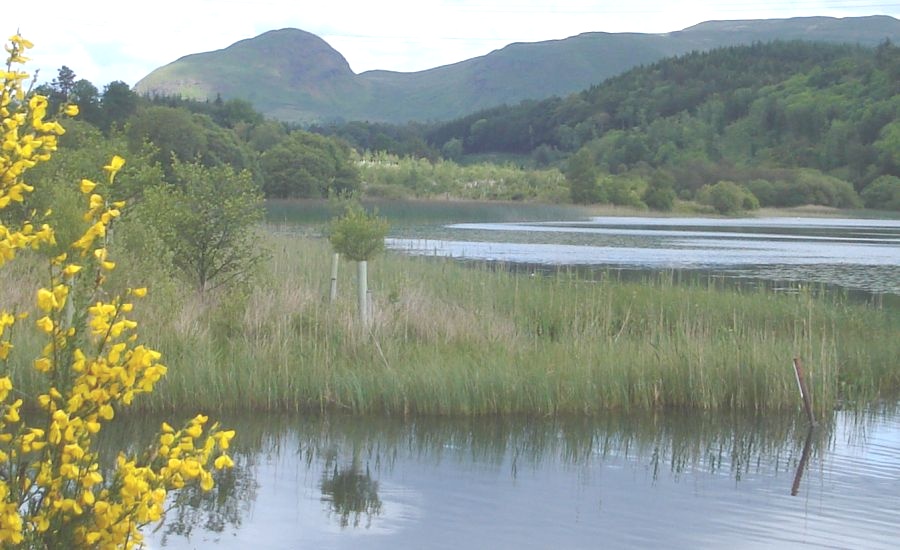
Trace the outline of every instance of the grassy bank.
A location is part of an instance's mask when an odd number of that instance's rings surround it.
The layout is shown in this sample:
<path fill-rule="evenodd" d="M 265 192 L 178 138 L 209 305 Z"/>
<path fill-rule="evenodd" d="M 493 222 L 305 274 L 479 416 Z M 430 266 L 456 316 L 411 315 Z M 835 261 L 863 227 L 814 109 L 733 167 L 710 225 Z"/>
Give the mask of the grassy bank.
<path fill-rule="evenodd" d="M 796 355 L 804 358 L 817 409 L 831 409 L 839 400 L 869 400 L 896 395 L 899 388 L 900 313 L 810 292 L 776 294 L 763 290 L 723 290 L 696 284 L 679 284 L 665 276 L 641 283 L 618 281 L 613 276 L 592 282 L 567 272 L 535 277 L 489 266 L 468 267 L 449 261 L 388 254 L 369 265 L 376 315 L 373 331 L 364 333 L 356 322 L 353 264 L 342 262 L 337 303 L 327 303 L 331 249 L 324 240 L 281 235 L 269 237 L 272 256 L 253 288 L 204 300 L 176 287 L 154 289 L 153 299 L 141 306 L 142 336 L 164 353 L 170 372 L 158 391 L 138 403 L 147 409 L 256 410 L 337 410 L 358 413 L 420 414 L 592 414 L 611 409 L 627 410 L 672 407 L 749 410 L 798 409 L 799 400 L 790 360 Z"/>

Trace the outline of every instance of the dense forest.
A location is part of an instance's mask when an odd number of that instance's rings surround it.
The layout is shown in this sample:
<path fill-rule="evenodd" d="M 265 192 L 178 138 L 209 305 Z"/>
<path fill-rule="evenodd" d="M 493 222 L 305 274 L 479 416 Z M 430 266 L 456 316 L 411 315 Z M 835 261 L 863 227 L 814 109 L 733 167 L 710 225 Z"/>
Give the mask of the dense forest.
<path fill-rule="evenodd" d="M 427 135 L 427 142 L 439 150 L 461 150 L 463 154 L 510 153 L 529 156 L 540 165 L 569 157 L 568 174 L 577 181 L 573 199 L 588 202 L 608 199 L 610 190 L 592 181 L 624 175 L 672 184 L 681 198 L 696 198 L 701 189 L 728 180 L 751 192 L 762 205 L 789 206 L 808 202 L 843 207 L 856 205 L 855 193 L 861 193 L 867 206 L 900 209 L 900 49 L 887 42 L 875 48 L 794 42 L 777 42 L 688 54 L 636 69 L 572 96 L 491 109 L 434 128 Z"/>
<path fill-rule="evenodd" d="M 76 103 L 89 130 L 72 132 L 71 145 L 87 148 L 112 139 L 160 170 L 161 178 L 173 179 L 175 162 L 198 162 L 206 167 L 226 166 L 248 173 L 267 198 L 324 197 L 335 192 L 361 190 L 377 197 L 433 196 L 603 203 L 668 210 L 686 201 L 727 213 L 764 206 L 794 206 L 803 204 L 900 210 L 900 49 L 887 42 L 875 48 L 803 42 L 777 42 L 691 53 L 638 68 L 570 96 L 496 107 L 445 123 L 397 125 L 361 122 L 305 127 L 266 119 L 244 100 L 193 101 L 175 97 L 140 97 L 123 82 L 112 82 L 101 91 L 65 66 L 54 81 L 37 89 L 57 104 Z"/>

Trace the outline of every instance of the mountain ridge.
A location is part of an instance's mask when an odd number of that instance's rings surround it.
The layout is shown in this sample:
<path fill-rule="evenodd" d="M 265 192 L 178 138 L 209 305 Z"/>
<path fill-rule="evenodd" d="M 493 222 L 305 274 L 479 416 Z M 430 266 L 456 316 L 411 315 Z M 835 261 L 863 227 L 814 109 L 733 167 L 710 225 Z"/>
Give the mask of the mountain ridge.
<path fill-rule="evenodd" d="M 577 92 L 636 66 L 698 50 L 775 40 L 805 40 L 855 43 L 870 47 L 885 40 L 900 41 L 900 21 L 888 15 L 845 18 L 818 17 L 754 20 L 708 21 L 681 30 L 661 34 L 586 32 L 567 38 L 533 42 L 515 42 L 486 54 L 458 62 L 414 72 L 375 70 L 354 73 L 344 56 L 313 33 L 290 28 L 269 31 L 216 51 L 187 55 L 148 74 L 134 86 L 139 93 L 150 95 L 178 95 L 192 99 L 237 98 L 249 101 L 257 110 L 272 118 L 301 123 L 356 120 L 397 123 L 448 120 L 486 108 Z"/>

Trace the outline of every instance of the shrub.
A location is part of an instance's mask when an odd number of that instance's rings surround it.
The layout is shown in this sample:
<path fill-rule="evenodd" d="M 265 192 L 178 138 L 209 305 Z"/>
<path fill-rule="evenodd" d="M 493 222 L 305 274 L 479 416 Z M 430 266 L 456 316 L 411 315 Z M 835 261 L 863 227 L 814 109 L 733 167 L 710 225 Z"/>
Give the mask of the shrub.
<path fill-rule="evenodd" d="M 642 196 L 643 202 L 651 209 L 663 211 L 671 211 L 674 207 L 676 196 L 672 182 L 668 179 L 657 177 L 650 182 L 647 187 Z"/>
<path fill-rule="evenodd" d="M 879 177 L 862 190 L 861 196 L 867 208 L 871 208 L 885 210 L 900 211 L 900 178 L 890 175 L 884 175 Z"/>
<path fill-rule="evenodd" d="M 727 215 L 738 213 L 744 210 L 758 208 L 759 204 L 758 200 L 749 191 L 735 183 L 730 181 L 721 181 L 711 186 L 705 186 L 699 190 L 697 198 L 698 202 L 712 206 L 718 213 Z"/>
<path fill-rule="evenodd" d="M 121 213 L 124 203 L 107 199 L 108 191 L 125 161 L 116 155 L 105 167 L 106 181 L 82 179 L 77 187 L 84 209 L 82 234 L 63 252 L 50 254 L 45 279 L 35 288 L 37 320 L 26 323 L 45 344 L 38 357 L 30 362 L 12 344 L 12 329 L 27 317 L 0 307 L 0 543 L 0 547 L 49 548 L 132 548 L 141 544 L 141 527 L 161 520 L 168 491 L 195 484 L 208 491 L 215 484 L 208 466 L 217 448 L 224 452 L 213 462 L 218 469 L 232 465 L 224 451 L 235 432 L 219 430 L 215 425 L 204 434 L 207 417 L 199 414 L 178 430 L 164 423 L 154 442 L 139 457 L 120 453 L 114 464 L 102 464 L 95 443 L 104 426 L 141 394 L 151 392 L 167 370 L 160 362 L 161 354 L 137 341 L 137 323 L 129 318 L 133 299 L 143 297 L 145 288 L 133 288 L 112 297 L 104 286 L 108 274 L 116 267 L 108 252 L 109 230 Z M 60 124 L 47 118 L 47 97 L 27 94 L 23 83 L 28 74 L 17 70 L 30 43 L 17 34 L 9 40 L 7 70 L 0 92 L 0 111 L 4 145 L 0 152 L 0 211 L 19 203 L 27 213 L 32 188 L 23 178 L 32 167 L 50 159 L 64 130 Z M 40 218 L 11 222 L 0 216 L 0 266 L 17 260 L 18 255 L 55 245 L 54 218 L 48 212 Z M 33 394 L 24 393 L 12 380 L 28 377 L 23 368 L 32 368 L 38 383 Z M 78 114 L 75 106 L 67 106 L 66 115 Z"/>
<path fill-rule="evenodd" d="M 388 222 L 375 213 L 369 214 L 356 201 L 351 201 L 346 205 L 344 214 L 331 222 L 328 232 L 330 241 L 335 251 L 354 261 L 360 262 L 370 260 L 384 249 L 384 240 L 389 228 Z"/>
<path fill-rule="evenodd" d="M 248 171 L 236 172 L 227 166 L 208 168 L 196 163 L 181 163 L 176 161 L 173 165 L 176 185 L 158 187 L 147 192 L 141 210 L 171 253 L 175 265 L 195 286 L 200 293 L 244 279 L 265 253 L 256 246 L 253 230 L 265 217 L 263 198 Z"/>

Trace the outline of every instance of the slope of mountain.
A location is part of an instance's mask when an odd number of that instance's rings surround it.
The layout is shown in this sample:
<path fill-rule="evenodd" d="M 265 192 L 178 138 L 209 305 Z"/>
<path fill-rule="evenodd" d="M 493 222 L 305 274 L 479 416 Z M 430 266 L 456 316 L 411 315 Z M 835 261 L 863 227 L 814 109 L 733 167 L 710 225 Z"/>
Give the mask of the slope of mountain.
<path fill-rule="evenodd" d="M 167 94 L 200 99 L 216 97 L 246 99 L 267 116 L 292 122 L 319 122 L 333 120 L 362 120 L 392 122 L 448 120 L 492 106 L 577 92 L 636 66 L 696 50 L 778 39 L 857 43 L 872 46 L 885 40 L 900 41 L 900 20 L 885 15 L 854 18 L 813 17 L 769 20 L 712 21 L 667 34 L 613 33 L 586 33 L 565 39 L 531 43 L 515 43 L 480 57 L 419 72 L 370 71 L 355 75 L 344 57 L 316 35 L 292 28 L 271 31 L 217 51 L 190 55 L 155 70 L 135 85 L 141 94 Z"/>

